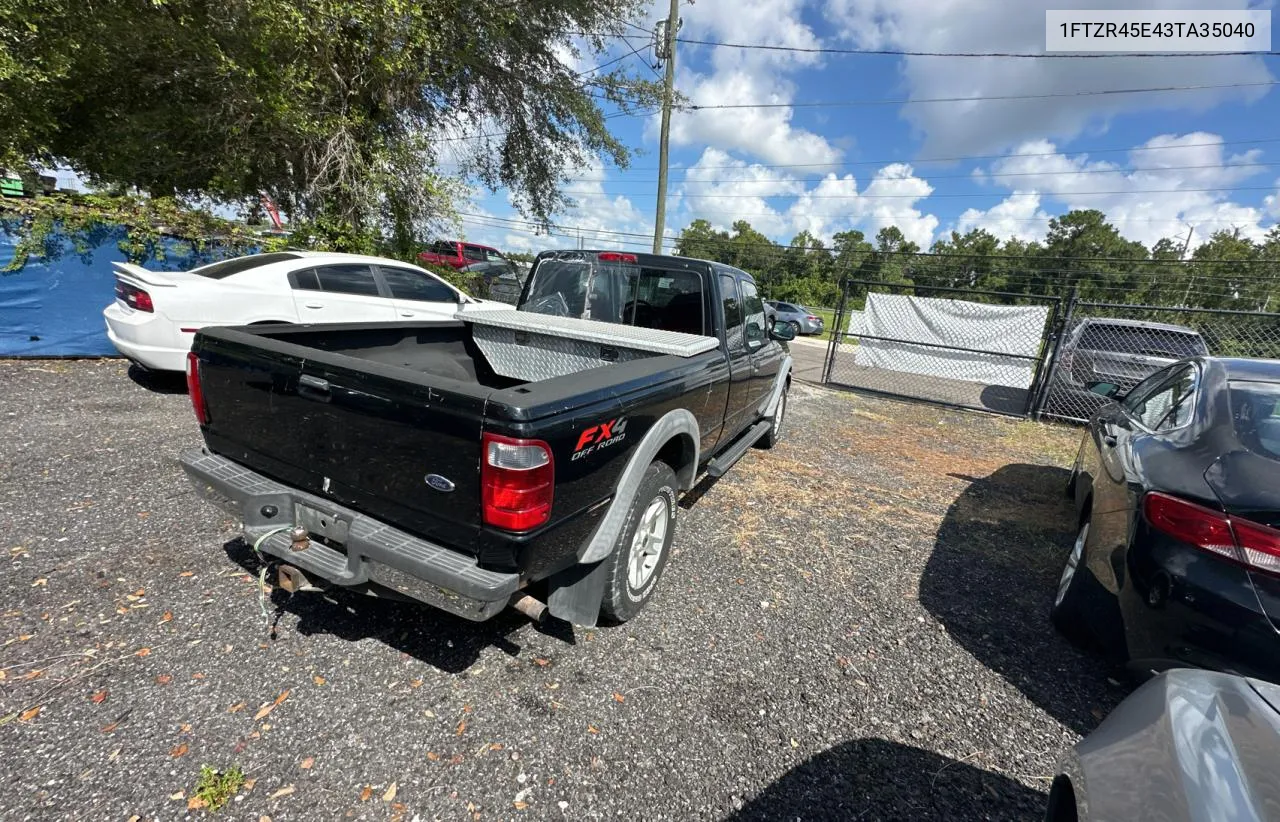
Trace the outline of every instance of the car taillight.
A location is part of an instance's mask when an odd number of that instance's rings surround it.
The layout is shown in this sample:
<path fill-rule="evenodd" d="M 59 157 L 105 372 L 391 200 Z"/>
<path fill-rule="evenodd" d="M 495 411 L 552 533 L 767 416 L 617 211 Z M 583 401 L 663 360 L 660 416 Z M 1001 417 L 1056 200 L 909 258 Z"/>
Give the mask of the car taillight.
<path fill-rule="evenodd" d="M 635 263 L 639 260 L 636 255 L 632 254 L 616 252 L 603 252 L 597 255 L 600 261 L 613 262 Z"/>
<path fill-rule="evenodd" d="M 151 297 L 148 292 L 121 280 L 117 279 L 115 287 L 116 297 L 134 309 L 143 312 L 154 313 L 154 306 Z"/>
<path fill-rule="evenodd" d="M 1252 568 L 1280 575 L 1280 531 L 1249 521 L 1233 517 L 1231 523 L 1238 546 L 1243 555 L 1245 563 Z"/>
<path fill-rule="evenodd" d="M 526 531 L 548 522 L 552 504 L 554 485 L 554 465 L 550 448 L 544 441 L 517 439 L 486 433 L 482 437 L 481 481 L 482 491 L 482 519 L 485 524 L 510 531 Z"/>
<path fill-rule="evenodd" d="M 1149 492 L 1144 499 L 1144 513 L 1149 523 L 1158 530 L 1182 541 L 1260 571 L 1280 574 L 1280 532 L 1266 526 L 1158 492 Z"/>
<path fill-rule="evenodd" d="M 188 352 L 186 371 L 187 384 L 189 395 L 195 414 L 200 425 L 207 425 L 210 419 L 200 380 L 200 362 L 195 352 Z"/>
<path fill-rule="evenodd" d="M 820 322 L 821 318 L 815 315 L 808 315 L 807 318 L 809 321 Z"/>

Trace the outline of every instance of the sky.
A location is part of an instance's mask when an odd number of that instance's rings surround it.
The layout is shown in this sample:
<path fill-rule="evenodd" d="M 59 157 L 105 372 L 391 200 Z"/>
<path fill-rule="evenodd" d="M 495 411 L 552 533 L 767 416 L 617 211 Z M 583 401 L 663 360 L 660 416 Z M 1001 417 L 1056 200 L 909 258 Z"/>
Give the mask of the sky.
<path fill-rule="evenodd" d="M 1125 237 L 1151 245 L 1163 237 L 1189 239 L 1193 248 L 1224 228 L 1260 239 L 1280 216 L 1280 56 L 1112 57 L 1092 59 L 908 56 L 739 49 L 680 43 L 677 55 L 676 88 L 691 104 L 746 107 L 673 113 L 665 246 L 697 217 L 726 230 L 739 218 L 784 245 L 805 230 L 829 243 L 835 233 L 857 228 L 870 239 L 884 226 L 894 225 L 924 249 L 955 231 L 983 228 L 1002 238 L 1042 239 L 1050 219 L 1073 209 L 1100 208 Z M 887 51 L 1043 53 L 1045 10 L 1106 6 L 1051 0 L 682 0 L 680 38 L 721 43 Z M 517 252 L 579 245 L 641 250 L 651 246 L 656 202 L 659 116 L 614 116 L 607 123 L 635 155 L 627 170 L 600 163 L 571 174 L 564 187 L 577 203 L 554 216 L 555 234 L 540 235 L 503 192 L 480 191 L 462 209 L 462 238 Z M 668 9 L 663 1 L 635 20 L 608 53 L 574 60 L 579 72 L 632 51 L 620 64 L 656 79 L 647 31 Z M 1270 5 L 1241 2 L 1124 0 L 1123 8 L 1259 9 Z M 1189 86 L 1196 89 L 1122 94 L 1078 94 L 1084 92 Z"/>

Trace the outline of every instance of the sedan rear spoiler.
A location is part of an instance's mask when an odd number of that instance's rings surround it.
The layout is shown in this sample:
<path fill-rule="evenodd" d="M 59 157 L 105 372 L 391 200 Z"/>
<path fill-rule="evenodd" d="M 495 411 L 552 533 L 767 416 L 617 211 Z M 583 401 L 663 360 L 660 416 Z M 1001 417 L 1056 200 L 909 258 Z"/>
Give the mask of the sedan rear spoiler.
<path fill-rule="evenodd" d="M 138 265 L 122 262 L 113 262 L 112 266 L 117 275 L 123 275 L 128 279 L 151 287 L 174 287 L 178 284 L 165 273 L 147 270 Z"/>

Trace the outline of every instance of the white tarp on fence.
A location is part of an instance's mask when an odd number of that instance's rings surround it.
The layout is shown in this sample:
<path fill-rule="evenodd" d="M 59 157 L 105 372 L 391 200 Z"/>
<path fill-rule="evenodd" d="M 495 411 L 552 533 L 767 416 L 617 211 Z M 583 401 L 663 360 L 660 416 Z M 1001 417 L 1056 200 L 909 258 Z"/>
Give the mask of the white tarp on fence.
<path fill-rule="evenodd" d="M 994 305 L 955 300 L 872 293 L 868 295 L 864 313 L 859 322 L 860 334 L 903 341 L 894 343 L 862 336 L 855 357 L 856 365 L 1025 389 L 1031 386 L 1036 361 L 1000 356 L 1006 354 L 1034 357 L 1039 355 L 1048 307 Z M 978 353 L 934 347 L 939 345 L 995 353 Z"/>

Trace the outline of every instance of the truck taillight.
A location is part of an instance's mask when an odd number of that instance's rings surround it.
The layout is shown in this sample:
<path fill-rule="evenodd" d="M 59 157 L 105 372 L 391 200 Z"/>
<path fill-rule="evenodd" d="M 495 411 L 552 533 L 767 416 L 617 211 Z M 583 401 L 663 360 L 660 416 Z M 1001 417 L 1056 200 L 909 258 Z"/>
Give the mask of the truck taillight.
<path fill-rule="evenodd" d="M 195 352 L 188 352 L 186 371 L 187 385 L 190 399 L 199 424 L 203 426 L 209 423 L 209 415 L 201 384 L 200 373 L 200 362 Z"/>
<path fill-rule="evenodd" d="M 1175 538 L 1253 569 L 1273 573 L 1280 573 L 1280 531 L 1169 495 L 1157 492 L 1149 492 L 1144 499 L 1143 507 L 1146 518 L 1154 528 Z"/>
<path fill-rule="evenodd" d="M 152 299 L 148 292 L 121 280 L 117 278 L 115 288 L 115 296 L 132 308 L 136 310 L 148 313 L 154 313 L 154 307 Z"/>
<path fill-rule="evenodd" d="M 554 487 L 554 465 L 550 448 L 544 441 L 511 438 L 485 433 L 482 438 L 481 480 L 482 492 L 482 516 L 484 524 L 510 531 L 527 531 L 547 522 L 550 514 Z"/>
<path fill-rule="evenodd" d="M 597 255 L 599 260 L 605 262 L 637 263 L 638 257 L 634 254 L 615 252 L 602 252 Z"/>

